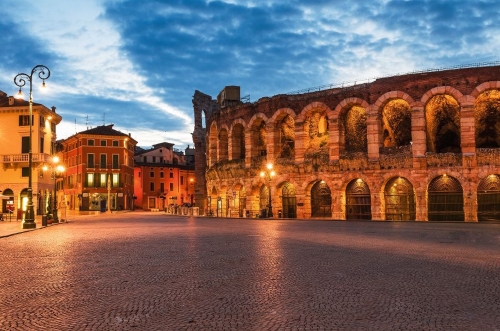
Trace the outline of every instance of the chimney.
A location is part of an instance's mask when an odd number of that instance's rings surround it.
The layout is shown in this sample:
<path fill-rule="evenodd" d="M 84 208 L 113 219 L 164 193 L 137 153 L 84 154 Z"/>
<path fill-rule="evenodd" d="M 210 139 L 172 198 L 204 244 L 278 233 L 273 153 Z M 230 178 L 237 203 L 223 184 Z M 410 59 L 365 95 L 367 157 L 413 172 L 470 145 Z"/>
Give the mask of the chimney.
<path fill-rule="evenodd" d="M 56 113 L 56 108 L 57 107 L 53 106 L 51 108 L 54 113 Z"/>
<path fill-rule="evenodd" d="M 13 96 L 9 96 L 8 101 L 9 106 L 10 106 L 14 105 L 15 101 L 15 98 Z"/>

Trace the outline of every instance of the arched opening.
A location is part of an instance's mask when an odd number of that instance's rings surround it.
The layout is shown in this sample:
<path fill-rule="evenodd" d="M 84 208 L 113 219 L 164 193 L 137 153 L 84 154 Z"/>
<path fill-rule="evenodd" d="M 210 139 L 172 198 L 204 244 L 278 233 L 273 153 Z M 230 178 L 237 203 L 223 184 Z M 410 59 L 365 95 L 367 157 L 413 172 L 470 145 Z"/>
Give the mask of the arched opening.
<path fill-rule="evenodd" d="M 476 148 L 500 148 L 500 90 L 489 90 L 480 94 L 476 99 L 474 112 L 475 118 L 475 130 Z"/>
<path fill-rule="evenodd" d="M 283 217 L 286 218 L 295 218 L 297 217 L 296 210 L 296 194 L 295 187 L 290 183 L 288 182 L 283 186 L 282 191 L 282 201 Z"/>
<path fill-rule="evenodd" d="M 268 186 L 264 185 L 263 184 L 260 188 L 259 195 L 259 210 L 261 217 L 267 217 L 267 213 L 269 200 L 269 190 Z"/>
<path fill-rule="evenodd" d="M 459 180 L 446 174 L 435 178 L 430 182 L 428 190 L 428 221 L 464 221 L 463 198 L 463 190 Z"/>
<path fill-rule="evenodd" d="M 277 122 L 276 135 L 275 142 L 278 147 L 278 158 L 284 158 L 294 160 L 295 154 L 295 123 L 293 117 L 287 114 L 282 119 Z"/>
<path fill-rule="evenodd" d="M 235 124 L 232 130 L 231 144 L 232 146 L 232 160 L 244 160 L 245 158 L 245 145 L 244 128 L 242 124 L 238 123 L 236 124 Z"/>
<path fill-rule="evenodd" d="M 9 210 L 14 208 L 14 194 L 12 190 L 8 188 L 1 192 L 3 196 L 7 197 L 6 199 L 2 199 L 2 212 L 5 213 L 9 212 Z"/>
<path fill-rule="evenodd" d="M 416 213 L 415 196 L 413 186 L 406 178 L 400 177 L 395 177 L 388 181 L 385 188 L 385 208 L 386 220 L 416 220 Z"/>
<path fill-rule="evenodd" d="M 353 106 L 345 112 L 340 119 L 341 131 L 341 136 L 340 140 L 343 141 L 343 153 L 354 153 L 359 152 L 366 153 L 368 148 L 367 139 L 367 126 L 366 121 L 367 117 L 365 108 L 358 106 Z"/>
<path fill-rule="evenodd" d="M 481 180 L 478 186 L 477 196 L 478 208 L 478 221 L 500 221 L 500 175 L 490 175 L 485 178 Z"/>
<path fill-rule="evenodd" d="M 312 155 L 322 154 L 327 155 L 329 154 L 328 143 L 329 139 L 328 122 L 328 118 L 324 113 L 325 111 L 320 109 L 312 111 L 309 116 L 306 116 L 304 124 L 304 129 L 307 136 L 305 143 L 305 147 L 306 149 L 305 153 L 306 157 Z"/>
<path fill-rule="evenodd" d="M 246 191 L 245 187 L 241 187 L 239 191 L 239 211 L 240 217 L 246 216 L 244 214 L 244 212 L 246 208 Z"/>
<path fill-rule="evenodd" d="M 217 129 L 215 125 L 212 125 L 210 129 L 208 145 L 208 149 L 209 163 L 210 166 L 214 165 L 217 161 L 217 137 L 218 139 Z"/>
<path fill-rule="evenodd" d="M 332 217 L 332 202 L 331 191 L 326 182 L 321 180 L 315 183 L 311 189 L 311 217 Z"/>
<path fill-rule="evenodd" d="M 266 128 L 266 123 L 261 119 L 257 119 L 254 123 L 251 129 L 251 157 L 262 157 L 267 155 L 267 146 L 266 135 L 267 137 Z"/>
<path fill-rule="evenodd" d="M 371 210 L 371 200 L 370 191 L 368 186 L 363 180 L 358 178 L 353 180 L 347 185 L 346 190 L 346 219 L 359 219 L 370 220 L 372 219 Z"/>
<path fill-rule="evenodd" d="M 460 126 L 460 107 L 457 101 L 449 95 L 442 94 L 432 97 L 426 105 L 425 114 L 426 122 L 427 148 L 429 152 L 436 153 L 461 153 Z"/>
<path fill-rule="evenodd" d="M 405 100 L 399 99 L 395 99 L 387 102 L 382 111 L 382 118 L 383 146 L 387 148 L 405 146 L 410 145 L 411 140 L 411 110 L 409 105 Z"/>
<path fill-rule="evenodd" d="M 219 135 L 218 139 L 219 145 L 218 150 L 219 148 L 219 153 L 218 162 L 228 160 L 228 133 L 226 129 L 221 129 L 219 133 Z"/>

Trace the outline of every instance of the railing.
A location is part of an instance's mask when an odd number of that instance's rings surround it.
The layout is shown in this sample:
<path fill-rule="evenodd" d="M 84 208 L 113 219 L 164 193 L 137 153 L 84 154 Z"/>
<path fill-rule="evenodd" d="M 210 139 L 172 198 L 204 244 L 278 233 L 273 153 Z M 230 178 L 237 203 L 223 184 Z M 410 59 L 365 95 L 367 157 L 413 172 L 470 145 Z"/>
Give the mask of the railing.
<path fill-rule="evenodd" d="M 24 153 L 22 154 L 14 154 L 2 155 L 1 159 L 0 159 L 2 163 L 9 163 L 24 162 L 28 162 L 29 157 L 29 153 Z M 49 154 L 41 153 L 33 153 L 32 156 L 32 162 L 49 162 L 51 157 Z"/>

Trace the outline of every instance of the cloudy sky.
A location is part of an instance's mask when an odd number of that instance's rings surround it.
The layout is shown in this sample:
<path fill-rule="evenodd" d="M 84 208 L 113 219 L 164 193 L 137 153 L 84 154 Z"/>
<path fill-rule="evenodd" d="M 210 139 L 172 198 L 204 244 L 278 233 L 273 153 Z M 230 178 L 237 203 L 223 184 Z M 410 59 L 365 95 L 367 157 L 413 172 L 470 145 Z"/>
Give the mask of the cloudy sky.
<path fill-rule="evenodd" d="M 47 82 L 49 89 L 42 94 L 38 89 L 39 81 L 34 81 L 34 100 L 48 107 L 55 106 L 64 119 L 58 127 L 58 140 L 88 128 L 113 123 L 115 129 L 131 134 L 143 147 L 168 140 L 181 150 L 192 143 L 193 120 L 192 97 L 196 89 L 215 97 L 226 85 L 240 85 L 242 96 L 249 95 L 252 102 L 264 97 L 332 83 L 351 82 L 420 70 L 500 60 L 500 0 L 201 0 L 2 0 L 2 13 L 0 17 L 0 89 L 12 96 L 18 91 L 12 79 L 19 72 L 29 73 L 36 64 L 43 64 L 50 68 L 51 76 Z"/>

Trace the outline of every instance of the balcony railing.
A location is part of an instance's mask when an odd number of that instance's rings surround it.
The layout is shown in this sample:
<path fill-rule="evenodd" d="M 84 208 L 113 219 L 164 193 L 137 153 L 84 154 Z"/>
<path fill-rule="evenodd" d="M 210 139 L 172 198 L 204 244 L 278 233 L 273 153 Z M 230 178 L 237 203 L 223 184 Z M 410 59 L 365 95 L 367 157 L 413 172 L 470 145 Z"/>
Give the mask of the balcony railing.
<path fill-rule="evenodd" d="M 19 163 L 28 162 L 29 155 L 28 153 L 24 153 L 22 154 L 10 154 L 2 155 L 0 159 L 2 163 Z M 49 154 L 41 153 L 33 153 L 32 156 L 32 162 L 49 162 L 51 157 Z"/>

